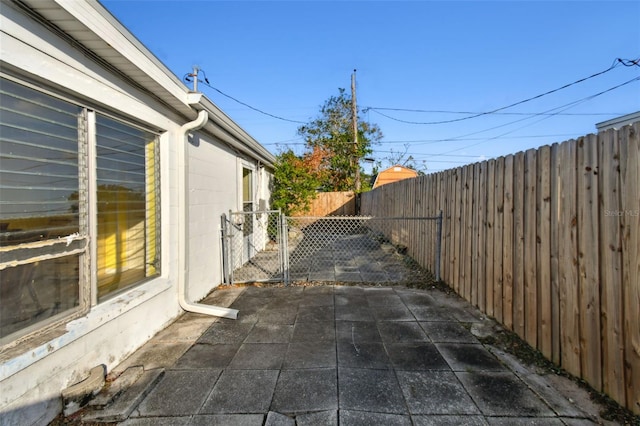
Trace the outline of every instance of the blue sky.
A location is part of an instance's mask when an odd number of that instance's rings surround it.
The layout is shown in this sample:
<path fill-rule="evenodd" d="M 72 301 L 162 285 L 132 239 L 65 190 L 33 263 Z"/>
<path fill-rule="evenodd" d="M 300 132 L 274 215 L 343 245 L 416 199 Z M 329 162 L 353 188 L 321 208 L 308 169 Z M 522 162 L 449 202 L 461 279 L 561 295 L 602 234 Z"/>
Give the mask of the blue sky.
<path fill-rule="evenodd" d="M 640 59 L 640 1 L 587 1 L 486 1 L 408 2 L 338 1 L 257 2 L 101 0 L 102 4 L 180 78 L 196 65 L 204 70 L 211 86 L 249 105 L 288 120 L 306 122 L 317 116 L 320 106 L 340 88 L 350 89 L 351 72 L 357 68 L 357 100 L 360 107 L 447 111 L 442 113 L 374 110 L 361 114 L 361 118 L 378 124 L 384 134 L 383 143 L 374 147 L 374 157 L 386 165 L 391 152 L 407 151 L 431 172 L 573 138 L 595 132 L 595 123 L 640 110 L 640 81 L 635 81 L 613 90 L 607 91 L 640 76 L 640 67 L 617 66 L 605 73 L 549 95 L 499 112 L 511 114 L 485 114 L 475 118 L 465 118 L 476 113 L 491 111 L 536 96 L 610 68 L 616 58 Z M 300 153 L 304 148 L 296 130 L 301 124 L 265 116 L 240 104 L 201 84 L 199 89 L 262 144 L 275 153 L 288 146 Z M 410 124 L 399 121 L 425 122 L 466 119 L 447 124 Z"/>

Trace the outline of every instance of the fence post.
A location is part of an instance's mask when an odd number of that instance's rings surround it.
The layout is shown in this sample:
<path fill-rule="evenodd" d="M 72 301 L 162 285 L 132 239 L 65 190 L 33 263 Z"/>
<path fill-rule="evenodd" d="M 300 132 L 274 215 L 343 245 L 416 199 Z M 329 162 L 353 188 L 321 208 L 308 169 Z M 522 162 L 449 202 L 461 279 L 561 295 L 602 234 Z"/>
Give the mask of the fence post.
<path fill-rule="evenodd" d="M 228 232 L 229 232 L 226 214 L 224 212 L 221 216 L 222 257 L 223 267 L 223 279 L 226 284 L 232 284 L 229 274 L 230 267 L 229 262 L 229 256 L 228 252 L 229 248 L 229 243 Z"/>
<path fill-rule="evenodd" d="M 230 208 L 229 213 L 229 218 L 227 222 L 228 236 L 229 245 L 228 243 L 229 251 L 228 250 L 229 265 L 228 269 L 229 273 L 229 283 L 232 284 L 234 283 L 235 256 L 234 251 L 235 237 L 235 233 L 236 229 L 232 221 L 234 220 L 232 211 Z"/>
<path fill-rule="evenodd" d="M 282 243 L 280 248 L 281 252 L 282 260 L 283 280 L 285 286 L 289 286 L 290 282 L 289 267 L 289 261 L 288 238 L 288 233 L 287 218 L 284 214 L 280 213 L 279 216 L 280 218 L 281 236 Z"/>
<path fill-rule="evenodd" d="M 440 280 L 440 274 L 441 252 L 441 246 L 442 246 L 441 242 L 442 232 L 443 212 L 441 209 L 438 216 L 437 225 L 437 229 L 436 252 L 435 278 L 439 282 Z"/>

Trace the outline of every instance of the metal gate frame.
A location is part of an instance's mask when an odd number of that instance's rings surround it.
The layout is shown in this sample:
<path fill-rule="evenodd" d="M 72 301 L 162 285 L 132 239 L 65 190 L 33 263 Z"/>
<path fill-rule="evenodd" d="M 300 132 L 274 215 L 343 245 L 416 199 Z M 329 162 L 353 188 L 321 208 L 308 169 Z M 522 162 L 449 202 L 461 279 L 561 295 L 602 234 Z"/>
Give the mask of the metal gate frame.
<path fill-rule="evenodd" d="M 370 232 L 373 228 L 370 223 L 382 223 L 390 221 L 408 221 L 425 220 L 436 221 L 435 262 L 433 271 L 436 281 L 440 281 L 441 239 L 443 214 L 431 217 L 386 217 L 364 216 L 288 217 L 283 215 L 280 210 L 267 210 L 248 212 L 235 212 L 229 211 L 229 215 L 222 214 L 223 272 L 226 284 L 249 282 L 282 282 L 286 285 L 291 284 L 291 269 L 290 265 L 292 253 L 297 249 L 296 234 L 291 228 L 289 224 L 304 222 L 311 224 L 319 223 L 334 224 L 325 226 L 341 226 L 341 222 L 349 221 L 353 229 L 345 231 L 349 233 L 364 225 Z M 245 247 L 244 233 L 249 225 L 252 230 L 258 229 L 258 233 L 254 235 L 249 247 Z M 275 245 L 275 249 L 266 250 L 268 244 Z M 260 219 L 262 215 L 267 215 L 267 220 Z M 293 246 L 290 246 L 290 238 L 293 238 Z M 377 232 L 382 236 L 385 232 Z M 251 275 L 252 271 L 259 275 Z M 330 244 L 328 239 L 324 244 Z"/>
<path fill-rule="evenodd" d="M 262 210 L 264 211 L 236 212 L 229 211 L 229 215 L 223 214 L 221 219 L 222 233 L 223 272 L 225 283 L 262 282 L 279 282 L 284 281 L 284 272 L 287 264 L 284 256 L 287 238 L 283 238 L 283 225 L 284 217 L 280 210 Z M 266 247 L 273 243 L 277 248 L 277 255 L 275 259 L 270 259 L 266 266 L 273 269 L 267 272 L 265 277 L 253 277 L 246 279 L 235 275 L 236 269 L 249 263 L 255 263 L 261 260 L 256 258 L 264 252 Z M 247 229 L 250 229 L 250 234 L 246 236 Z M 275 216 L 275 222 L 271 219 Z"/>

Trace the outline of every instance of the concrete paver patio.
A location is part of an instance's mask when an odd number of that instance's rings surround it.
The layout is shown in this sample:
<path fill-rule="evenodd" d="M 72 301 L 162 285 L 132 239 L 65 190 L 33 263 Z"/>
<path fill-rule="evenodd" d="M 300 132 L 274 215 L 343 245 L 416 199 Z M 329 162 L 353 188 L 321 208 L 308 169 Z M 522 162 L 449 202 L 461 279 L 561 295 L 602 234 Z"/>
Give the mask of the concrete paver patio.
<path fill-rule="evenodd" d="M 534 425 L 591 424 L 593 416 L 582 410 L 538 375 L 494 348 L 484 346 L 469 330 L 493 324 L 460 298 L 437 290 L 417 290 L 399 286 L 389 287 L 328 285 L 324 286 L 260 287 L 228 287 L 215 290 L 205 302 L 237 308 L 240 312 L 237 320 L 217 319 L 195 314 L 185 314 L 114 370 L 113 377 L 136 366 L 143 366 L 146 372 L 164 372 L 154 386 L 147 386 L 144 391 L 125 392 L 113 403 L 125 408 L 116 413 L 107 406 L 85 410 L 84 421 L 117 420 L 126 425 L 406 425 Z"/>

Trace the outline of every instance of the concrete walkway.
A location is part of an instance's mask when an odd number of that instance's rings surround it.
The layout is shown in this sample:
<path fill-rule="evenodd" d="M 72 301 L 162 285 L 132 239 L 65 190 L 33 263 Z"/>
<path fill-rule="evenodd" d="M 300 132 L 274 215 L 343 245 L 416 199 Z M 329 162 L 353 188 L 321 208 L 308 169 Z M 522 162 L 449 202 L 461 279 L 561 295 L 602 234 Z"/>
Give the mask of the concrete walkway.
<path fill-rule="evenodd" d="M 232 287 L 215 290 L 206 302 L 240 309 L 239 320 L 213 319 L 202 315 L 186 314 L 156 336 L 111 373 L 112 384 L 83 415 L 83 421 L 120 421 L 126 425 L 479 425 L 591 425 L 594 418 L 553 387 L 545 377 L 537 375 L 506 354 L 481 344 L 474 335 L 491 330 L 494 325 L 459 297 L 436 290 L 416 290 L 403 287 L 294 286 L 290 287 Z"/>

